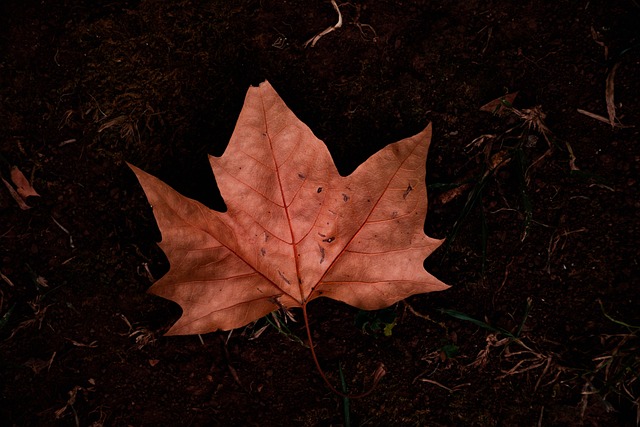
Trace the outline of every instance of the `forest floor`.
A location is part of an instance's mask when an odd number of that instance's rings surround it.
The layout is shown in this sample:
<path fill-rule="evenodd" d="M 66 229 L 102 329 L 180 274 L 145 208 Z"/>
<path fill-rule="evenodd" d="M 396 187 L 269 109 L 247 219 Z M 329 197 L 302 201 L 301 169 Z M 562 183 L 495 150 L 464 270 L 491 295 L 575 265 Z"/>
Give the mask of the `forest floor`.
<path fill-rule="evenodd" d="M 327 426 L 637 426 L 640 412 L 639 210 L 640 206 L 640 6 L 637 1 L 355 1 L 339 4 L 343 25 L 306 48 L 305 41 L 337 22 L 338 14 L 329 1 L 290 0 L 68 1 L 51 2 L 4 0 L 0 8 L 0 172 L 5 181 L 0 190 L 0 424 L 13 426 L 274 425 Z M 180 314 L 179 306 L 145 292 L 168 269 L 151 209 L 127 161 L 157 176 L 183 194 L 216 209 L 224 209 L 206 155 L 221 155 L 232 133 L 247 88 L 268 79 L 289 106 L 326 144 L 343 176 L 385 145 L 415 134 L 432 121 L 434 132 L 427 165 L 429 208 L 425 229 L 429 236 L 449 240 L 426 261 L 426 269 L 451 286 L 447 291 L 414 296 L 386 311 L 367 313 L 325 298 L 308 306 L 320 361 L 335 386 L 340 386 L 339 365 L 349 391 L 366 390 L 377 363 L 384 363 L 388 372 L 370 396 L 346 401 L 327 390 L 306 348 L 294 339 L 305 337 L 303 322 L 289 323 L 289 336 L 269 327 L 256 337 L 265 320 L 241 330 L 196 336 L 162 336 Z M 40 195 L 25 197 L 30 209 L 21 209 L 9 189 L 17 167 Z M 502 115 L 480 110 L 483 105 L 517 91 L 516 99 L 502 103 Z"/>

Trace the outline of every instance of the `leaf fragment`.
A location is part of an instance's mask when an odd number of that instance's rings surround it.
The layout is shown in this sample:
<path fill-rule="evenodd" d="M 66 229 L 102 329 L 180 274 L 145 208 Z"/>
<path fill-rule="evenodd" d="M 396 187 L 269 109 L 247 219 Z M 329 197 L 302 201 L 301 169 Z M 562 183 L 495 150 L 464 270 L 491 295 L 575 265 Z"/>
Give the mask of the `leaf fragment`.
<path fill-rule="evenodd" d="M 15 184 L 17 193 L 24 199 L 30 196 L 40 196 L 32 186 L 28 179 L 24 175 L 17 166 L 12 166 L 10 173 L 11 180 Z"/>

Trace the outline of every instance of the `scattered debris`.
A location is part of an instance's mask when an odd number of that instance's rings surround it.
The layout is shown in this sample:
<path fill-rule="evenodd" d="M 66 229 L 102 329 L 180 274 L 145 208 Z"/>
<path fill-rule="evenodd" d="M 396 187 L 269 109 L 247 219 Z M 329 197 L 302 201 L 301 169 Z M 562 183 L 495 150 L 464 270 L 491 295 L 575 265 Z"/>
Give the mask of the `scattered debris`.
<path fill-rule="evenodd" d="M 10 340 L 21 330 L 30 327 L 36 324 L 38 325 L 38 330 L 40 330 L 45 317 L 47 311 L 51 304 L 46 306 L 42 304 L 42 296 L 38 295 L 35 300 L 27 302 L 30 308 L 31 308 L 34 314 L 34 318 L 26 320 L 22 322 L 13 330 L 11 334 L 6 340 Z"/>
<path fill-rule="evenodd" d="M 560 233 L 556 230 L 551 236 L 549 242 L 547 252 L 547 260 L 545 268 L 546 273 L 551 275 L 551 264 L 552 256 L 555 251 L 557 247 L 559 242 L 564 238 L 570 235 L 575 233 L 588 232 L 589 230 L 583 226 L 582 228 L 574 230 L 567 231 Z M 562 251 L 566 242 L 566 238 L 560 248 Z"/>
<path fill-rule="evenodd" d="M 88 381 L 91 385 L 90 387 L 74 386 L 73 389 L 68 392 L 69 398 L 65 405 L 60 409 L 55 412 L 56 418 L 58 419 L 62 418 L 69 408 L 71 408 L 75 418 L 76 425 L 80 425 L 78 417 L 73 407 L 76 401 L 79 392 L 83 392 L 85 395 L 96 390 L 92 387 L 95 386 L 95 381 L 91 377 Z"/>
<path fill-rule="evenodd" d="M 148 329 L 144 327 L 139 327 L 134 329 L 133 325 L 129 321 L 124 314 L 117 314 L 127 325 L 129 329 L 126 333 L 119 335 L 125 335 L 130 338 L 134 338 L 136 344 L 135 347 L 139 350 L 150 344 L 154 344 L 156 340 L 153 332 Z"/>

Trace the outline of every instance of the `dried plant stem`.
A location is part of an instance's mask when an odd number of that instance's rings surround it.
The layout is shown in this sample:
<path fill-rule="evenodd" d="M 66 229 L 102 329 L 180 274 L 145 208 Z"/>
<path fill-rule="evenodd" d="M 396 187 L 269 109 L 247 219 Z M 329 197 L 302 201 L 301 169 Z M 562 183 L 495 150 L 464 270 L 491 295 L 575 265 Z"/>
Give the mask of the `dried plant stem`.
<path fill-rule="evenodd" d="M 343 22 L 341 13 L 339 7 L 335 1 L 336 0 L 331 0 L 331 3 L 336 11 L 338 15 L 338 22 L 334 25 L 327 28 L 323 31 L 313 37 L 305 42 L 304 45 L 305 48 L 311 45 L 311 47 L 315 47 L 316 43 L 324 36 L 337 29 L 341 27 Z"/>
<path fill-rule="evenodd" d="M 374 391 L 379 381 L 386 373 L 382 364 L 377 368 L 374 374 L 373 383 L 372 387 L 368 391 L 358 394 L 346 394 L 336 389 L 329 381 L 320 364 L 316 354 L 309 322 L 307 307 L 308 302 L 303 302 L 302 307 L 304 322 L 307 334 L 309 347 L 316 367 L 323 380 L 329 389 L 335 394 L 344 398 L 352 399 L 356 399 L 365 397 Z"/>

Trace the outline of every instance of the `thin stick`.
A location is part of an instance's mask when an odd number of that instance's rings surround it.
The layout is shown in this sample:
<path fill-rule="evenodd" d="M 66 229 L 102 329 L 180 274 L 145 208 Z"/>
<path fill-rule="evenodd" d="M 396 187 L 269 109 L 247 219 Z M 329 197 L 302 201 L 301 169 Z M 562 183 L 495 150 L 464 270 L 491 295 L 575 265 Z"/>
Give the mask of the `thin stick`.
<path fill-rule="evenodd" d="M 540 427 L 542 427 L 543 424 L 542 423 L 544 412 L 544 406 L 542 406 L 541 409 L 539 417 L 537 426 Z"/>
<path fill-rule="evenodd" d="M 70 232 L 63 226 L 52 216 L 51 217 L 52 219 L 57 226 L 64 232 L 68 235 L 69 235 L 70 247 L 73 249 L 75 249 L 72 236 Z"/>

